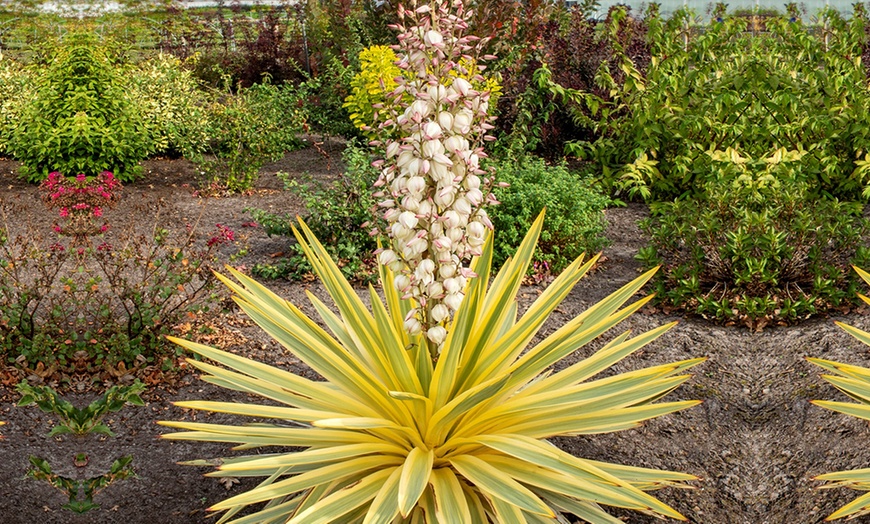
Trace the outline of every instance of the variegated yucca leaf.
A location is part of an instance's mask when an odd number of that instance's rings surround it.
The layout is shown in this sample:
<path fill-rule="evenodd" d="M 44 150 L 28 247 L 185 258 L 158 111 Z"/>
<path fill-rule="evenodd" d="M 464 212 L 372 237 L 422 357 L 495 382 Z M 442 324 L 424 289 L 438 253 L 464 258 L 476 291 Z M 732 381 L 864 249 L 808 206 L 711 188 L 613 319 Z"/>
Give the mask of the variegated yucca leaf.
<path fill-rule="evenodd" d="M 822 378 L 859 403 L 813 400 L 813 404 L 835 411 L 864 419 L 870 421 L 870 369 L 821 359 L 807 358 L 808 361 L 825 369 L 830 374 L 823 374 Z M 870 469 L 859 469 L 818 475 L 815 480 L 829 481 L 821 489 L 845 487 L 861 491 L 870 491 Z M 827 521 L 834 520 L 845 517 L 854 518 L 870 513 L 870 492 L 859 497 L 827 517 Z M 870 333 L 840 322 L 835 323 L 865 345 L 870 345 Z M 870 284 L 870 274 L 859 268 L 853 268 L 865 282 Z M 870 298 L 859 294 L 860 298 L 866 303 L 870 304 Z"/>
<path fill-rule="evenodd" d="M 529 347 L 548 317 L 597 259 L 575 261 L 518 317 L 517 296 L 543 224 L 540 216 L 515 254 L 491 280 L 492 238 L 471 265 L 479 277 L 471 280 L 435 363 L 422 336 L 410 337 L 402 325 L 411 305 L 400 297 L 386 268 L 380 273 L 385 301 L 370 287 L 371 307 L 365 305 L 303 221 L 295 235 L 335 304 L 333 310 L 309 293 L 310 300 L 326 329 L 249 277 L 229 268 L 239 283 L 220 277 L 234 291 L 237 304 L 262 328 L 325 380 L 315 381 L 217 349 L 179 339 L 173 341 L 221 366 L 189 359 L 209 383 L 267 398 L 279 406 L 206 401 L 178 402 L 181 407 L 272 419 L 272 424 L 230 425 L 173 421 L 160 423 L 184 431 L 163 435 L 168 439 L 235 443 L 238 449 L 293 447 L 302 450 L 193 462 L 219 466 L 210 476 L 265 477 L 258 487 L 218 503 L 210 509 L 227 511 L 220 521 L 237 523 L 460 524 L 566 523 L 569 513 L 593 524 L 619 524 L 603 507 L 612 506 L 684 520 L 678 512 L 645 492 L 667 486 L 683 486 L 693 475 L 604 463 L 572 456 L 546 441 L 550 437 L 597 434 L 636 427 L 642 421 L 697 405 L 696 401 L 654 403 L 690 377 L 682 373 L 704 359 L 693 359 L 599 378 L 595 377 L 673 327 L 671 323 L 634 337 L 624 332 L 587 358 L 554 372 L 553 366 L 642 307 L 650 297 L 625 305 L 654 273 L 649 271 Z M 238 518 L 241 508 L 265 502 L 258 512 Z"/>

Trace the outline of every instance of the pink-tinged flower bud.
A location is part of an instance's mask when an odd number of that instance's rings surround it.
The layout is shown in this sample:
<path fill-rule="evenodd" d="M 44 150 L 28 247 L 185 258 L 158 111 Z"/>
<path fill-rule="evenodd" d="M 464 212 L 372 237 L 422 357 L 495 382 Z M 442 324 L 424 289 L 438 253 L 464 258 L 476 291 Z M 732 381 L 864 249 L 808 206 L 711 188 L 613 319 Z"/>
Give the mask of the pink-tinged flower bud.
<path fill-rule="evenodd" d="M 453 135 L 446 139 L 443 143 L 446 151 L 452 153 L 462 148 L 461 138 L 457 135 Z M 443 112 L 441 114 L 449 115 L 449 117 L 445 117 L 445 122 L 442 122 L 442 127 L 445 129 L 453 129 L 453 116 L 451 113 Z M 449 118 L 450 126 L 444 125 L 444 124 Z"/>
<path fill-rule="evenodd" d="M 456 211 L 451 209 L 444 213 L 444 217 L 446 218 L 446 223 L 448 228 L 456 228 L 462 226 L 462 221 L 460 215 Z"/>
<path fill-rule="evenodd" d="M 424 138 L 430 141 L 436 140 L 442 136 L 442 128 L 438 123 L 430 121 L 425 124 L 423 128 Z"/>
<path fill-rule="evenodd" d="M 412 195 L 406 195 L 402 200 L 402 207 L 406 210 L 414 213 L 416 219 L 416 213 L 418 209 L 419 205 L 419 199 Z"/>
<path fill-rule="evenodd" d="M 433 159 L 433 161 L 442 163 L 445 165 L 452 165 L 452 162 L 448 163 L 435 159 L 440 157 L 446 158 L 443 153 L 444 153 L 445 149 L 442 143 L 436 139 L 425 141 L 423 144 L 422 150 L 423 156 L 428 157 Z"/>
<path fill-rule="evenodd" d="M 422 329 L 421 323 L 415 318 L 410 318 L 404 321 L 404 326 L 405 330 L 412 336 L 415 336 L 421 333 Z"/>
<path fill-rule="evenodd" d="M 439 83 L 436 82 L 435 85 L 430 85 L 428 89 L 427 88 L 427 93 L 433 101 L 438 102 L 447 97 L 447 95 L 445 87 Z"/>
<path fill-rule="evenodd" d="M 427 338 L 435 344 L 440 346 L 444 341 L 446 339 L 447 333 L 446 329 L 442 326 L 434 326 L 427 331 Z"/>
<path fill-rule="evenodd" d="M 410 284 L 410 279 L 407 275 L 403 274 L 397 274 L 394 278 L 394 284 L 397 291 L 403 292 Z"/>
<path fill-rule="evenodd" d="M 469 200 L 465 196 L 461 196 L 455 200 L 453 206 L 457 213 L 461 215 L 470 215 L 472 210 L 472 206 Z"/>
<path fill-rule="evenodd" d="M 429 200 L 424 200 L 418 205 L 416 212 L 418 218 L 429 218 L 433 212 L 433 206 Z"/>
<path fill-rule="evenodd" d="M 456 188 L 452 186 L 447 186 L 434 197 L 435 203 L 445 208 L 451 206 L 453 203 L 456 191 Z"/>
<path fill-rule="evenodd" d="M 462 111 L 454 116 L 453 128 L 452 129 L 454 133 L 461 134 L 467 134 L 470 130 L 470 126 L 472 121 L 472 117 L 470 112 L 466 111 Z"/>
<path fill-rule="evenodd" d="M 457 311 L 461 305 L 463 299 L 463 295 L 459 293 L 448 293 L 441 302 L 452 310 Z"/>
<path fill-rule="evenodd" d="M 392 158 L 399 154 L 400 148 L 400 143 L 395 141 L 387 145 L 386 151 L 386 158 Z"/>
<path fill-rule="evenodd" d="M 433 161 L 446 166 L 452 166 L 453 162 L 447 156 L 442 153 L 444 152 L 440 152 L 432 156 Z M 443 150 L 443 145 L 442 148 Z"/>
<path fill-rule="evenodd" d="M 477 207 L 482 203 L 484 197 L 482 193 L 479 189 L 471 189 L 466 192 L 465 198 L 470 202 L 472 206 Z"/>
<path fill-rule="evenodd" d="M 433 243 L 434 248 L 439 251 L 449 252 L 452 246 L 452 242 L 449 237 L 443 236 L 436 239 Z"/>
<path fill-rule="evenodd" d="M 391 250 L 385 250 L 380 253 L 378 257 L 379 261 L 382 265 L 388 266 L 394 262 L 398 260 L 398 258 L 395 252 Z"/>
<path fill-rule="evenodd" d="M 434 322 L 439 323 L 448 317 L 450 313 L 448 307 L 442 304 L 438 304 L 432 308 L 430 312 L 430 316 Z"/>
<path fill-rule="evenodd" d="M 409 211 L 405 211 L 400 214 L 397 222 L 409 230 L 413 230 L 418 224 L 418 220 L 416 216 L 413 212 Z"/>
<path fill-rule="evenodd" d="M 477 213 L 476 219 L 481 222 L 484 226 L 490 230 L 494 230 L 494 226 L 484 209 L 480 209 Z"/>
<path fill-rule="evenodd" d="M 432 107 L 430 103 L 426 101 L 421 100 L 417 100 L 411 104 L 406 113 L 406 115 L 410 118 L 414 115 L 419 115 L 419 118 L 425 118 L 431 113 Z"/>
<path fill-rule="evenodd" d="M 452 228 L 448 230 L 446 236 L 451 239 L 453 245 L 456 245 L 462 241 L 464 234 L 461 228 Z"/>
<path fill-rule="evenodd" d="M 450 171 L 448 166 L 444 164 L 436 162 L 432 162 L 430 165 L 430 174 L 434 180 L 439 181 L 447 179 L 450 175 Z"/>
<path fill-rule="evenodd" d="M 429 234 L 434 238 L 440 237 L 444 235 L 444 227 L 440 222 L 436 221 L 430 225 L 429 230 Z"/>
<path fill-rule="evenodd" d="M 419 158 L 414 158 L 408 165 L 404 172 L 410 175 L 416 175 L 420 173 L 420 169 L 421 165 Z"/>
<path fill-rule="evenodd" d="M 433 273 L 435 270 L 435 264 L 432 260 L 428 259 L 423 259 L 425 260 L 420 261 L 418 268 L 427 273 Z"/>
<path fill-rule="evenodd" d="M 452 87 L 463 96 L 467 96 L 469 91 L 472 87 L 470 83 L 466 80 L 460 77 L 453 78 Z"/>
<path fill-rule="evenodd" d="M 434 46 L 439 46 L 443 44 L 443 36 L 438 31 L 430 30 L 426 32 L 424 37 L 424 41 L 427 45 Z"/>
<path fill-rule="evenodd" d="M 453 129 L 453 114 L 448 111 L 440 111 L 438 114 L 438 122 L 441 128 L 449 130 Z"/>
<path fill-rule="evenodd" d="M 391 232 L 394 238 L 403 238 L 409 235 L 410 231 L 401 223 L 397 221 L 391 225 Z"/>
<path fill-rule="evenodd" d="M 424 178 L 419 176 L 413 176 L 407 180 L 407 189 L 412 195 L 417 195 L 423 192 L 426 188 L 426 182 Z"/>
<path fill-rule="evenodd" d="M 467 229 L 468 233 L 471 238 L 478 238 L 483 239 L 486 233 L 486 227 L 479 221 L 474 221 L 468 224 Z"/>
<path fill-rule="evenodd" d="M 448 294 L 452 294 L 460 292 L 462 287 L 461 282 L 456 276 L 452 278 L 448 278 L 444 280 L 443 285 L 445 290 Z"/>

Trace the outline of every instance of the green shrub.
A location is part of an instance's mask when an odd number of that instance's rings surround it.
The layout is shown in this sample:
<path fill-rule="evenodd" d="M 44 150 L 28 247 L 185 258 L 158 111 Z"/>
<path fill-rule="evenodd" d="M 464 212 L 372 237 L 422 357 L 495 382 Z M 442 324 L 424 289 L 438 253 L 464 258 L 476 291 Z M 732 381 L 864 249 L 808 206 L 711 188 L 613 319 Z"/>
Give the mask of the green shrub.
<path fill-rule="evenodd" d="M 580 254 L 597 252 L 609 243 L 602 235 L 606 226 L 603 209 L 613 202 L 609 198 L 590 185 L 590 181 L 572 173 L 563 165 L 547 165 L 544 160 L 536 157 L 523 155 L 518 158 L 508 157 L 504 160 L 491 162 L 497 172 L 497 181 L 509 183 L 509 187 L 495 189 L 495 194 L 501 204 L 490 208 L 488 212 L 496 230 L 494 262 L 498 267 L 512 253 L 538 214 L 546 207 L 547 212 L 541 236 L 534 259 L 536 266 L 533 271 L 558 273 Z"/>
<path fill-rule="evenodd" d="M 34 79 L 32 73 L 18 63 L 0 55 L 0 154 L 7 153 L 12 129 L 21 121 L 22 117 L 21 113 L 26 102 L 34 97 Z"/>
<path fill-rule="evenodd" d="M 179 60 L 169 55 L 161 54 L 144 61 L 136 67 L 131 69 L 129 79 L 129 94 L 143 120 L 154 143 L 154 153 L 159 154 L 180 155 L 190 159 L 199 158 L 207 149 L 209 137 L 208 132 L 207 94 L 201 90 L 198 82 L 189 71 L 182 68 Z"/>
<path fill-rule="evenodd" d="M 653 216 L 640 225 L 651 237 L 652 246 L 642 249 L 638 257 L 649 266 L 663 265 L 665 269 L 656 284 L 659 298 L 670 305 L 723 321 L 743 323 L 758 330 L 769 323 L 793 321 L 832 307 L 837 307 L 855 296 L 856 284 L 849 276 L 849 263 L 866 264 L 870 251 L 862 243 L 869 230 L 860 203 L 810 199 L 803 183 L 778 184 L 754 189 L 738 183 L 724 181 L 709 184 L 704 197 L 651 205 Z"/>
<path fill-rule="evenodd" d="M 211 140 L 209 148 L 210 157 L 200 163 L 210 178 L 222 184 L 230 191 L 242 191 L 250 189 L 258 177 L 260 168 L 265 162 L 279 160 L 287 150 L 298 148 L 301 143 L 296 136 L 306 127 L 303 94 L 289 86 L 278 86 L 265 82 L 241 90 L 235 95 L 226 92 L 215 98 L 209 109 L 209 122 L 208 133 Z"/>
<path fill-rule="evenodd" d="M 6 150 L 23 163 L 21 173 L 30 181 L 43 180 L 53 170 L 71 176 L 80 173 L 95 175 L 103 171 L 111 171 L 122 181 L 132 180 L 142 171 L 137 163 L 155 149 L 141 115 L 128 95 L 128 84 L 108 42 L 103 42 L 98 35 L 86 32 L 69 32 L 59 42 L 51 62 L 45 69 L 35 73 L 36 84 L 33 96 L 20 111 L 21 117 L 10 133 Z"/>
<path fill-rule="evenodd" d="M 303 200 L 306 210 L 305 221 L 322 240 L 331 257 L 338 262 L 345 276 L 349 278 L 365 278 L 373 276 L 375 262 L 372 253 L 377 247 L 376 240 L 363 225 L 372 220 L 371 210 L 375 205 L 372 186 L 378 176 L 377 170 L 371 166 L 371 156 L 366 148 L 350 144 L 342 155 L 347 169 L 338 179 L 330 183 L 308 179 L 302 183 L 285 177 L 286 186 Z M 289 246 L 290 256 L 273 265 L 259 264 L 252 269 L 256 275 L 274 278 L 282 277 L 298 279 L 313 272 L 299 245 L 294 243 Z M 296 221 L 294 216 L 272 214 L 262 210 L 249 210 L 255 220 L 263 226 L 267 235 L 292 236 L 291 226 Z"/>

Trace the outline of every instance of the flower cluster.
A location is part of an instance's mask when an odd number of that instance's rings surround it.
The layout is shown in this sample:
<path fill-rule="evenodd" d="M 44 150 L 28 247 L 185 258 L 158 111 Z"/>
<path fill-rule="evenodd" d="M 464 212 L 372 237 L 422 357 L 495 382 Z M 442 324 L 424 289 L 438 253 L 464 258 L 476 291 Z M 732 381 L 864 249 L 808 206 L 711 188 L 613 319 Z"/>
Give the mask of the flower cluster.
<path fill-rule="evenodd" d="M 59 208 L 59 216 L 64 219 L 64 225 L 55 224 L 54 229 L 57 233 L 72 237 L 76 243 L 85 243 L 86 237 L 107 231 L 109 225 L 104 222 L 100 223 L 93 221 L 102 217 L 104 209 L 112 207 L 117 200 L 121 185 L 111 172 L 105 171 L 92 179 L 80 173 L 74 178 L 65 177 L 57 172 L 52 172 L 40 187 L 44 192 L 43 201 L 51 208 Z"/>
<path fill-rule="evenodd" d="M 408 73 L 396 78 L 398 86 L 388 97 L 394 104 L 379 109 L 380 128 L 398 138 L 384 142 L 385 159 L 374 163 L 383 170 L 376 185 L 384 189 L 377 194 L 391 245 L 379 253 L 379 260 L 396 273 L 395 284 L 405 297 L 415 299 L 420 307 L 407 316 L 405 326 L 412 335 L 424 332 L 437 349 L 446 337 L 445 324 L 461 303 L 467 279 L 475 275 L 464 263 L 471 257 L 479 254 L 491 223 L 481 205 L 496 202 L 491 192 L 492 180 L 480 166 L 484 154 L 482 141 L 493 139 L 486 134 L 491 128 L 487 114 L 490 92 L 476 90 L 465 77 L 470 73 L 463 64 L 475 63 L 478 72 L 485 69 L 471 54 L 479 51 L 485 41 L 465 33 L 471 13 L 463 11 L 460 3 L 452 13 L 449 0 L 433 0 L 420 6 L 413 0 L 411 10 L 399 9 L 398 66 Z M 405 18 L 412 21 L 410 28 L 405 27 Z M 472 80 L 484 82 L 478 73 Z"/>

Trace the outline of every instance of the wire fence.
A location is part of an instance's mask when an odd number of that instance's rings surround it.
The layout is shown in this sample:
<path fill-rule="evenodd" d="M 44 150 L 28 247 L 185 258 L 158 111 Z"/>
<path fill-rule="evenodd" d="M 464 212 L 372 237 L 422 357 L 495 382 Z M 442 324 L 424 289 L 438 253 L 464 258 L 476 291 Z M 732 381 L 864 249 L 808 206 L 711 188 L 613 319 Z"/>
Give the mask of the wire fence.
<path fill-rule="evenodd" d="M 815 16 L 823 9 L 827 7 L 833 8 L 846 17 L 851 16 L 855 0 L 806 0 L 794 2 L 802 13 L 809 17 Z M 685 7 L 689 8 L 697 15 L 704 18 L 708 17 L 716 2 L 699 0 L 658 0 L 660 6 L 660 12 L 664 17 L 668 17 L 674 12 Z M 723 3 L 727 4 L 729 13 L 739 10 L 765 10 L 772 9 L 784 14 L 787 0 L 724 0 Z M 618 4 L 630 6 L 635 13 L 643 13 L 649 4 L 649 0 L 600 0 L 599 8 L 595 14 L 596 19 L 605 17 L 610 7 Z"/>

